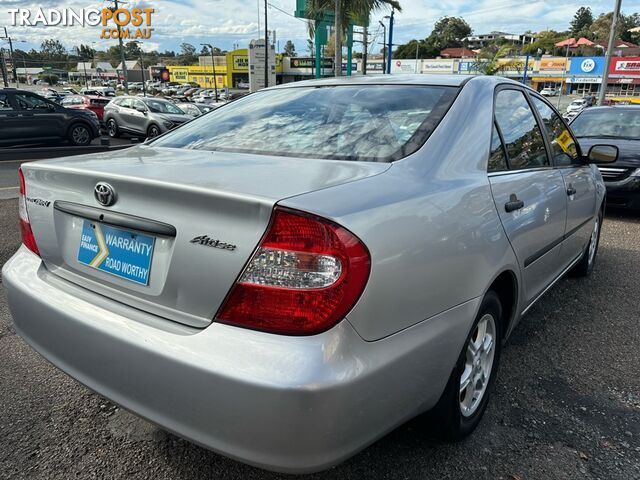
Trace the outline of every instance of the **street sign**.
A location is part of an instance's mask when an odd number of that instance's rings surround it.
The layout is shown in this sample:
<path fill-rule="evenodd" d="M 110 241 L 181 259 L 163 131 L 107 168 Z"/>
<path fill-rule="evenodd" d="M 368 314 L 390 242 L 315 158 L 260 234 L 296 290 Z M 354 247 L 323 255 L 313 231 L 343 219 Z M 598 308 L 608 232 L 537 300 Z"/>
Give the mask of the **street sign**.
<path fill-rule="evenodd" d="M 249 45 L 249 74 L 250 92 L 254 92 L 261 89 L 265 88 L 265 42 L 263 38 L 256 40 L 252 40 Z M 268 80 L 269 86 L 276 86 L 276 70 L 275 51 L 273 45 L 269 45 L 268 52 Z"/>

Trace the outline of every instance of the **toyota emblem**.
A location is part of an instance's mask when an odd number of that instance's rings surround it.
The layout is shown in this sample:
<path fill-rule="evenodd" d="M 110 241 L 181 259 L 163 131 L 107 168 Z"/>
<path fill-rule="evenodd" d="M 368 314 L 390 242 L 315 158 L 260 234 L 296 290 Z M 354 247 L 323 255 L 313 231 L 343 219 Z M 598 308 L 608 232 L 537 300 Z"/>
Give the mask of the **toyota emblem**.
<path fill-rule="evenodd" d="M 109 206 L 113 205 L 116 201 L 116 195 L 114 189 L 108 184 L 104 182 L 98 182 L 94 188 L 94 197 L 101 205 L 105 206 Z"/>

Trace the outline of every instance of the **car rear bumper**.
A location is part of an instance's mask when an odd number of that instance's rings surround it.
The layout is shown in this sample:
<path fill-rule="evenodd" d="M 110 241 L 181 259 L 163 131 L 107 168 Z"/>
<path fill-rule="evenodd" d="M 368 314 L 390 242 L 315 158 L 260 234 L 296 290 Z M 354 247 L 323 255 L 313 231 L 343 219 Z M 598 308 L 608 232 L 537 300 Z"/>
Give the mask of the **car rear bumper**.
<path fill-rule="evenodd" d="M 128 409 L 185 438 L 236 459 L 264 468 L 285 472 L 309 472 L 324 469 L 348 457 L 398 425 L 435 404 L 441 394 L 478 308 L 477 298 L 378 342 L 364 342 L 346 320 L 324 334 L 308 337 L 286 337 L 247 330 L 215 323 L 203 330 L 186 327 L 119 304 L 67 282 L 47 271 L 38 257 L 22 247 L 3 268 L 3 282 L 17 330 L 21 336 L 49 361 L 92 389 Z"/>

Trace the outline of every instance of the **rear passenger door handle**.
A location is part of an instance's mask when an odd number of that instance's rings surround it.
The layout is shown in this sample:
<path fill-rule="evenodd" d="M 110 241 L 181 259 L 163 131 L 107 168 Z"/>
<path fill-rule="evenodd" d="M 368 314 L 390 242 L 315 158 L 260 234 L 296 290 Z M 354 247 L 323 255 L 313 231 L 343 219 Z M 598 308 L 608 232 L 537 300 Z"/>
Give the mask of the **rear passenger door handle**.
<path fill-rule="evenodd" d="M 517 194 L 511 194 L 510 197 L 509 201 L 505 204 L 505 211 L 508 213 L 518 210 L 522 209 L 524 207 L 524 203 L 523 201 L 518 199 L 516 195 Z"/>
<path fill-rule="evenodd" d="M 569 185 L 567 189 L 567 195 L 570 196 L 575 195 L 577 191 L 572 185 Z"/>

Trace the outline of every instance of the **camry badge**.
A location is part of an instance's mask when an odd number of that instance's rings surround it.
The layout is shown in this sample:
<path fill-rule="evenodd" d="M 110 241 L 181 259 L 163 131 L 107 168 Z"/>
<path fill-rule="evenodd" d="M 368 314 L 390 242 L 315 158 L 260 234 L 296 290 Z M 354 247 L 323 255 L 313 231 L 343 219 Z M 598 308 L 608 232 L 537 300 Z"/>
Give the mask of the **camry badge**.
<path fill-rule="evenodd" d="M 94 188 L 94 197 L 101 205 L 105 206 L 109 206 L 113 205 L 116 201 L 116 194 L 113 188 L 108 184 L 104 182 L 98 182 Z"/>
<path fill-rule="evenodd" d="M 208 235 L 203 235 L 192 238 L 189 243 L 192 243 L 214 248 L 225 250 L 232 251 L 236 250 L 236 245 L 226 243 L 219 240 L 210 238 Z"/>

